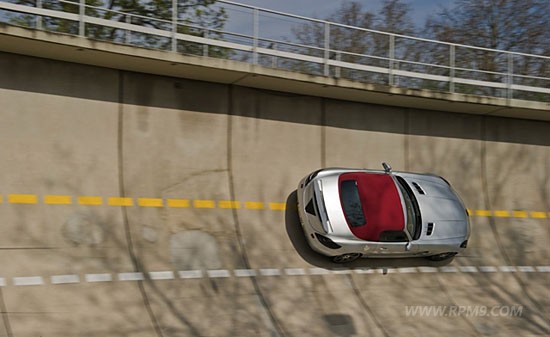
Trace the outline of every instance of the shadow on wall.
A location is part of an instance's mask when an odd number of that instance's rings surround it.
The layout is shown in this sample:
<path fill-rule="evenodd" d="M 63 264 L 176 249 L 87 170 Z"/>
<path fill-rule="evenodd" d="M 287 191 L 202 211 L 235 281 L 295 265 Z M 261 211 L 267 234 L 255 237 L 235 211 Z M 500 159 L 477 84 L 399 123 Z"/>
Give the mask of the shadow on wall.
<path fill-rule="evenodd" d="M 426 266 L 435 267 L 447 265 L 452 262 L 453 259 L 438 262 L 428 260 L 424 258 L 390 258 L 386 259 L 378 258 L 362 258 L 350 263 L 339 264 L 331 262 L 330 258 L 317 253 L 311 249 L 307 242 L 302 229 L 297 211 L 297 194 L 294 190 L 288 197 L 286 203 L 285 219 L 286 231 L 289 238 L 294 248 L 297 252 L 305 261 L 314 266 L 330 270 L 353 269 L 357 268 L 362 269 L 379 268 L 377 269 L 392 268 L 411 267 Z"/>
<path fill-rule="evenodd" d="M 228 85 L 110 69 L 0 52 L 0 68 L 5 76 L 0 76 L 0 88 L 134 105 L 165 108 L 231 115 L 312 125 L 324 125 L 339 128 L 405 134 L 466 139 L 474 139 L 525 144 L 550 145 L 549 122 L 536 121 L 402 108 L 344 101 Z"/>

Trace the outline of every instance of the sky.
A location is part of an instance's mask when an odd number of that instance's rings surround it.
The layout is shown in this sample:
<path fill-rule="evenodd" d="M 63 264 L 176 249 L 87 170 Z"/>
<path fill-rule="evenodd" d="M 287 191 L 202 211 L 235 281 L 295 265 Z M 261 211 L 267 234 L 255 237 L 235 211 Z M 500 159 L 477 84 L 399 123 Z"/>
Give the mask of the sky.
<path fill-rule="evenodd" d="M 253 36 L 253 20 L 252 9 L 241 6 L 247 5 L 269 10 L 301 16 L 309 18 L 325 19 L 338 10 L 346 0 L 227 0 L 241 5 L 236 6 L 225 3 L 219 3 L 227 10 L 228 18 L 224 26 L 224 30 L 238 34 Z M 292 29 L 308 21 L 279 15 L 273 15 L 260 11 L 259 26 L 259 37 L 266 39 L 283 39 L 293 36 Z M 422 30 L 425 20 L 431 15 L 435 15 L 444 8 L 452 8 L 455 0 L 405 0 L 411 7 L 410 15 L 418 31 Z M 383 4 L 383 0 L 353 0 L 358 2 L 363 6 L 363 10 L 378 14 Z"/>
<path fill-rule="evenodd" d="M 232 0 L 235 2 L 268 9 L 299 15 L 324 19 L 337 10 L 345 0 Z M 426 18 L 430 15 L 435 15 L 442 8 L 449 8 L 453 6 L 454 0 L 410 0 L 405 2 L 409 4 L 412 9 L 411 16 L 414 22 L 418 26 L 422 26 Z M 382 8 L 382 0 L 355 0 L 363 5 L 363 9 L 376 13 Z"/>

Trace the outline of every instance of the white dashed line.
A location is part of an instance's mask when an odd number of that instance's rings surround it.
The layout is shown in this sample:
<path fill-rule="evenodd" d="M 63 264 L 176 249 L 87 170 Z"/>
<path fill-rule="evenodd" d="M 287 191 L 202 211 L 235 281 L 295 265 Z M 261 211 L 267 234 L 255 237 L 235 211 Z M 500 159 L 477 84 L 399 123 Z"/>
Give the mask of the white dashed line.
<path fill-rule="evenodd" d="M 470 273 L 474 273 L 478 272 L 478 269 L 474 266 L 459 266 L 459 270 L 462 272 Z"/>
<path fill-rule="evenodd" d="M 372 274 L 376 272 L 376 270 L 374 269 L 363 269 L 357 268 L 359 269 L 354 269 L 354 272 L 357 274 Z"/>
<path fill-rule="evenodd" d="M 92 283 L 95 282 L 111 282 L 112 280 L 112 275 L 108 273 L 101 273 L 97 274 L 86 274 L 85 277 L 86 282 Z"/>
<path fill-rule="evenodd" d="M 379 268 L 338 269 L 334 270 L 319 268 L 288 268 L 238 269 L 232 270 L 224 269 L 203 271 L 199 270 L 192 270 L 178 271 L 177 276 L 181 279 L 224 278 L 228 278 L 233 275 L 240 278 L 261 276 L 272 277 L 284 275 L 290 276 L 325 275 L 369 274 L 384 274 L 398 273 L 403 274 L 426 273 L 434 273 L 441 272 L 445 273 L 456 272 L 471 273 L 522 272 L 526 273 L 541 272 L 550 272 L 550 266 L 445 266 L 439 267 L 417 266 L 419 267 Z M 44 278 L 40 276 L 31 276 L 27 277 L 12 277 L 13 286 L 22 286 L 45 285 Z M 51 284 L 55 285 L 64 284 L 74 284 L 81 283 L 80 276 L 75 274 L 50 276 Z M 84 280 L 89 283 L 114 281 L 111 273 L 98 273 L 96 274 L 85 274 Z M 141 281 L 145 279 L 145 274 L 141 272 L 126 272 L 116 274 L 119 281 Z M 147 274 L 151 280 L 171 280 L 177 278 L 174 271 L 155 271 Z M 7 287 L 6 278 L 0 276 L 0 287 Z"/>
<path fill-rule="evenodd" d="M 310 268 L 309 270 L 309 274 L 312 275 L 327 275 L 331 272 L 329 270 L 322 268 Z"/>
<path fill-rule="evenodd" d="M 520 272 L 534 272 L 536 271 L 534 267 L 530 266 L 519 266 L 517 267 Z"/>
<path fill-rule="evenodd" d="M 500 266 L 499 269 L 502 272 L 516 272 L 517 270 L 515 266 Z"/>
<path fill-rule="evenodd" d="M 179 271 L 178 274 L 180 279 L 191 279 L 202 278 L 203 276 L 203 272 L 200 270 L 186 270 L 184 271 Z"/>
<path fill-rule="evenodd" d="M 155 272 L 149 272 L 149 277 L 153 280 L 170 280 L 174 279 L 174 273 L 171 271 L 159 271 Z"/>
<path fill-rule="evenodd" d="M 458 272 L 458 269 L 456 267 L 452 266 L 443 266 L 439 268 L 441 272 L 449 273 L 452 272 Z"/>
<path fill-rule="evenodd" d="M 144 276 L 143 273 L 139 272 L 126 272 L 124 273 L 119 273 L 118 276 L 119 281 L 139 281 L 144 280 Z"/>
<path fill-rule="evenodd" d="M 497 272 L 499 270 L 496 267 L 492 266 L 479 266 L 478 268 L 480 272 L 489 273 Z"/>
<path fill-rule="evenodd" d="M 238 269 L 233 271 L 236 277 L 255 277 L 256 275 L 256 271 L 253 269 Z"/>
<path fill-rule="evenodd" d="M 80 283 L 80 277 L 77 275 L 72 274 L 70 275 L 57 275 L 51 276 L 51 283 L 54 284 L 71 284 Z"/>
<path fill-rule="evenodd" d="M 421 266 L 417 268 L 419 269 L 418 270 L 423 273 L 433 273 L 438 272 L 438 268 L 434 267 L 429 267 Z"/>
<path fill-rule="evenodd" d="M 280 269 L 260 269 L 260 274 L 263 276 L 276 276 L 281 275 L 281 273 Z"/>
<path fill-rule="evenodd" d="M 229 271 L 225 269 L 220 269 L 222 270 L 208 270 L 207 273 L 208 277 L 213 278 L 226 278 L 231 276 L 231 275 Z"/>
<path fill-rule="evenodd" d="M 306 273 L 304 269 L 302 268 L 288 268 L 286 269 L 285 270 L 285 274 L 291 276 L 299 276 L 306 275 Z"/>
<path fill-rule="evenodd" d="M 44 281 L 42 277 L 38 276 L 32 276 L 30 277 L 14 277 L 13 280 L 13 284 L 16 286 L 26 286 L 39 285 L 43 285 Z"/>

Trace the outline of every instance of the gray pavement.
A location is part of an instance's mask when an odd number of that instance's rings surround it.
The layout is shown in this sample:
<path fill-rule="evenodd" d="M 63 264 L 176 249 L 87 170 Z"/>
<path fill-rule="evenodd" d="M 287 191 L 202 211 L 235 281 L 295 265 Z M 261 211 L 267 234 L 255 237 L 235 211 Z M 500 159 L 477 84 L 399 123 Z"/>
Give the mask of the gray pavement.
<path fill-rule="evenodd" d="M 538 336 L 550 334 L 550 128 L 548 123 L 372 105 L 62 63 L 0 53 L 1 71 L 9 76 L 0 76 L 0 197 L 0 284 L 2 312 L 0 336 L 448 336 Z M 339 166 L 379 168 L 382 161 L 390 162 L 394 169 L 437 173 L 449 179 L 471 211 L 472 236 L 467 252 L 444 264 L 420 259 L 362 260 L 343 266 L 335 265 L 307 248 L 295 211 L 297 181 L 319 167 Z M 406 311 L 415 306 L 466 308 L 523 306 L 522 315 L 413 315 Z"/>

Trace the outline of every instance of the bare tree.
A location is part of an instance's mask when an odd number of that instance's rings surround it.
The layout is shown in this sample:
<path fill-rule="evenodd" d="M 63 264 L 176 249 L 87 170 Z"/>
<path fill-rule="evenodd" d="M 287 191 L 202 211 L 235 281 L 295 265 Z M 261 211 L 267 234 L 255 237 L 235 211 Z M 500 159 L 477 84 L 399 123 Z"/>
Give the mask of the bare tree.
<path fill-rule="evenodd" d="M 113 21 L 136 24 L 147 27 L 168 31 L 172 31 L 172 1 L 146 0 L 86 0 L 85 15 L 101 18 Z M 180 33 L 213 38 L 220 38 L 220 33 L 215 32 L 222 29 L 228 17 L 223 6 L 216 6 L 216 0 L 177 0 L 177 19 L 179 24 L 177 30 Z M 171 48 L 171 40 L 157 36 L 126 31 L 121 29 L 97 25 L 87 24 L 85 33 L 86 37 L 120 43 L 129 43 L 147 48 L 166 49 Z M 64 33 L 79 34 L 79 26 L 78 22 L 62 19 L 46 17 L 40 19 L 42 29 Z M 72 13 L 79 13 L 79 1 L 70 2 L 53 0 L 55 1 L 43 1 L 43 8 Z M 11 23 L 25 26 L 36 27 L 36 18 L 31 15 L 13 15 L 10 19 Z M 179 52 L 194 54 L 203 54 L 204 47 L 198 44 L 180 42 L 177 47 Z M 209 46 L 209 56 L 225 57 L 229 51 L 220 48 Z M 16 3 L 32 6 L 36 6 L 36 0 L 12 0 Z"/>
<path fill-rule="evenodd" d="M 409 17 L 410 7 L 400 0 L 384 0 L 383 6 L 379 14 L 364 10 L 362 4 L 356 1 L 345 1 L 337 11 L 324 19 L 337 24 L 331 24 L 329 33 L 330 39 L 329 47 L 331 51 L 330 58 L 335 58 L 339 60 L 351 63 L 383 67 L 389 67 L 389 35 L 371 31 L 377 29 L 403 34 L 414 34 L 414 25 Z M 317 47 L 320 52 L 325 43 L 325 32 L 326 26 L 318 23 L 307 23 L 292 28 L 293 35 L 299 43 Z M 356 80 L 387 84 L 387 77 L 379 74 L 346 69 L 340 70 L 336 68 L 332 73 L 338 76 Z"/>
<path fill-rule="evenodd" d="M 410 4 L 402 2 L 401 0 L 385 0 L 381 9 L 376 19 L 375 29 L 386 32 L 405 35 L 411 35 L 415 34 L 415 26 L 410 16 L 411 8 Z"/>
<path fill-rule="evenodd" d="M 394 35 L 387 35 L 378 34 L 375 36 L 378 55 L 392 58 L 380 65 L 394 69 L 416 70 L 412 62 L 419 61 L 419 50 L 414 40 Z M 411 36 L 415 34 L 415 26 L 410 15 L 411 9 L 410 5 L 399 0 L 385 0 L 376 20 L 375 30 L 381 31 L 394 34 Z M 408 78 L 401 78 L 390 74 L 392 80 L 387 76 L 380 76 L 384 81 L 388 80 L 389 84 L 413 87 L 416 81 Z"/>
<path fill-rule="evenodd" d="M 454 8 L 442 10 L 437 17 L 430 17 L 425 24 L 425 33 L 429 36 L 438 40 L 499 50 L 550 56 L 550 3 L 546 0 L 457 0 Z M 456 52 L 456 67 L 463 69 L 458 71 L 457 75 L 477 79 L 487 80 L 496 82 L 509 80 L 504 74 L 511 70 L 516 74 L 550 77 L 550 65 L 544 59 L 517 55 L 511 56 L 502 52 L 477 50 L 469 48 L 457 47 Z M 472 88 L 462 87 L 467 92 L 496 95 L 498 90 L 488 88 Z M 537 85 L 536 80 L 514 76 L 514 83 Z M 467 69 L 483 72 L 468 71 Z"/>

